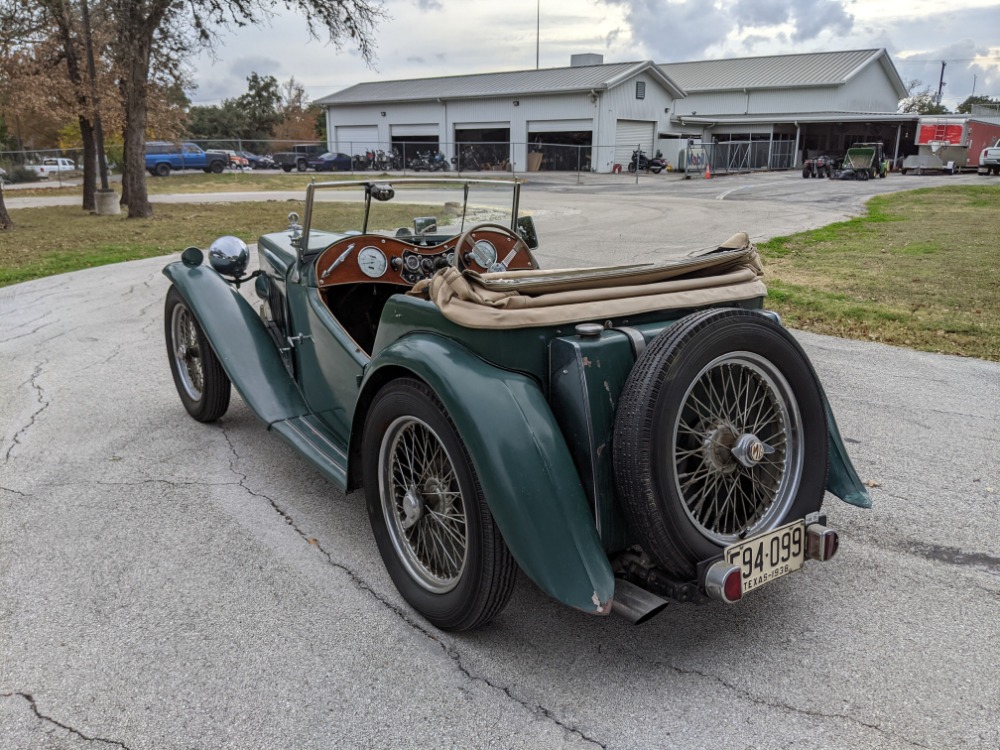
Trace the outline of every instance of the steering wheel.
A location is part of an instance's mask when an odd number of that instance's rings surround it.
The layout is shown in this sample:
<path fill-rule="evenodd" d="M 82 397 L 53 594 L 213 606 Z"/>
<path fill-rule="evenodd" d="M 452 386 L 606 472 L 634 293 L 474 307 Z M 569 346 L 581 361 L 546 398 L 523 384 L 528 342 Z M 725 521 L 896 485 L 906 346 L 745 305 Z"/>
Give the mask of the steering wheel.
<path fill-rule="evenodd" d="M 497 257 L 489 268 L 484 269 L 480 266 L 477 270 L 489 272 L 506 271 L 519 253 L 524 253 L 528 264 L 528 268 L 537 269 L 538 265 L 527 244 L 520 235 L 503 225 L 495 223 L 480 223 L 463 232 L 459 237 L 454 248 L 456 266 L 461 272 L 472 266 L 466 262 L 465 253 L 473 249 L 477 241 L 472 235 L 483 230 L 488 230 L 502 234 L 508 240 L 513 240 L 513 244 L 506 250 L 497 246 Z"/>

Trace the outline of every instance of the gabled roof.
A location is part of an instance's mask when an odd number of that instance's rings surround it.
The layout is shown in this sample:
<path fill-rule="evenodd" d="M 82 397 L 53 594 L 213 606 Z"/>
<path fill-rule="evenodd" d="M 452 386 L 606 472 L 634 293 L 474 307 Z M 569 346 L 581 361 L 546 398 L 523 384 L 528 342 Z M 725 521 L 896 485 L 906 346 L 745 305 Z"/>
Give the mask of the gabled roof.
<path fill-rule="evenodd" d="M 711 60 L 662 64 L 659 68 L 689 93 L 751 89 L 764 89 L 843 85 L 868 66 L 878 60 L 901 99 L 907 95 L 906 88 L 885 49 L 868 49 L 832 52 L 825 52 Z"/>
<path fill-rule="evenodd" d="M 653 77 L 675 98 L 684 97 L 684 91 L 652 61 L 595 65 L 430 78 L 361 83 L 317 100 L 317 104 L 327 106 L 389 102 L 474 98 L 596 91 L 607 90 L 640 73 L 645 73 Z"/>

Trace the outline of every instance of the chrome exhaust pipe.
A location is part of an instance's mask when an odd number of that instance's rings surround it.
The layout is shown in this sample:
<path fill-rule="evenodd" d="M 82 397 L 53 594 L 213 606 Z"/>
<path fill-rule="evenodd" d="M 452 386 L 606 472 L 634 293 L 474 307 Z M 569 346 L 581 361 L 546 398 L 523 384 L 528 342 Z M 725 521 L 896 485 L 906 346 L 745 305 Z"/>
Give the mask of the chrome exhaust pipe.
<path fill-rule="evenodd" d="M 668 604 L 666 600 L 621 578 L 616 578 L 614 595 L 612 603 L 612 612 L 634 625 L 639 625 L 656 615 Z"/>

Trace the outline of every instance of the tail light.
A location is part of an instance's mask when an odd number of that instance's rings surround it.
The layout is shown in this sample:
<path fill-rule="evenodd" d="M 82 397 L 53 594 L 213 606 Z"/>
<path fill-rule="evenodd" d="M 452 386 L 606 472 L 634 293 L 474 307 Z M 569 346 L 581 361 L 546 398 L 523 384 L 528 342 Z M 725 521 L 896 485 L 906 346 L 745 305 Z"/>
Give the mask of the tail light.
<path fill-rule="evenodd" d="M 839 546 L 839 537 L 836 531 L 820 524 L 812 524 L 807 527 L 806 558 L 821 561 L 829 561 L 836 553 Z"/>
<path fill-rule="evenodd" d="M 706 592 L 712 599 L 726 603 L 733 603 L 739 601 L 742 597 L 743 584 L 742 579 L 742 571 L 740 567 L 720 559 L 708 567 L 704 576 L 703 585 Z"/>

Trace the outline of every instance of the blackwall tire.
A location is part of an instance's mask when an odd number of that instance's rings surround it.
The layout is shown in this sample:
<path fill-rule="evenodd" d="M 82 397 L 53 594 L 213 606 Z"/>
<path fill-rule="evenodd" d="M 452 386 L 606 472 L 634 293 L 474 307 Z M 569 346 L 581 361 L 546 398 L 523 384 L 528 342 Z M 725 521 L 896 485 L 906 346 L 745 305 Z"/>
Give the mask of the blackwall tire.
<path fill-rule="evenodd" d="M 299 172 L 303 172 L 307 171 L 308 167 L 308 163 L 302 160 L 298 160 L 296 164 L 296 170 Z"/>
<path fill-rule="evenodd" d="M 225 170 L 225 165 L 220 161 L 215 161 L 211 163 L 209 168 L 212 173 L 216 174 L 220 174 Z"/>
<path fill-rule="evenodd" d="M 170 163 L 162 162 L 157 164 L 155 168 L 155 172 L 156 176 L 165 177 L 169 176 L 171 170 Z"/>
<path fill-rule="evenodd" d="M 636 362 L 620 398 L 615 425 L 613 454 L 617 491 L 630 527 L 647 553 L 671 574 L 687 581 L 695 575 L 696 563 L 713 557 L 741 537 L 761 533 L 820 509 L 827 477 L 827 426 L 820 387 L 807 357 L 793 337 L 777 323 L 759 312 L 736 309 L 709 309 L 687 316 L 656 338 Z"/>
<path fill-rule="evenodd" d="M 231 382 L 194 315 L 175 287 L 171 286 L 167 293 L 165 307 L 165 336 L 167 352 L 172 375 L 181 401 L 191 417 L 200 422 L 214 422 L 223 416 L 228 408 L 231 395 Z"/>
<path fill-rule="evenodd" d="M 403 379 L 391 382 L 379 392 L 367 416 L 363 437 L 363 472 L 368 513 L 375 539 L 386 567 L 399 593 L 417 611 L 439 629 L 458 631 L 479 627 L 496 617 L 507 606 L 518 570 L 489 510 L 473 465 L 455 428 L 433 391 L 420 381 Z"/>

